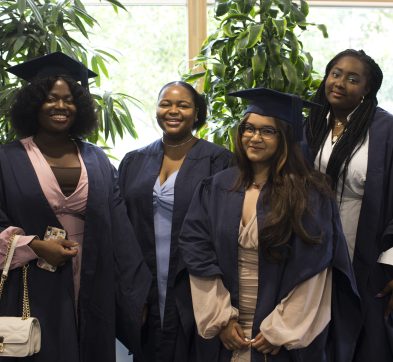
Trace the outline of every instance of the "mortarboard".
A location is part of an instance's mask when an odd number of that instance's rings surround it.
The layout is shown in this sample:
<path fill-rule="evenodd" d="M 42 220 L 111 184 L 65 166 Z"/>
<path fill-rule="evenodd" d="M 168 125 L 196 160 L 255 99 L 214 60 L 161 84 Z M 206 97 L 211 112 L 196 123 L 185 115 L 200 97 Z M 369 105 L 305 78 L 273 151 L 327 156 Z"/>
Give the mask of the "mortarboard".
<path fill-rule="evenodd" d="M 61 52 L 55 52 L 47 55 L 35 58 L 20 64 L 18 64 L 7 69 L 7 71 L 25 80 L 30 81 L 37 77 L 58 76 L 62 75 L 70 77 L 77 81 L 81 82 L 82 86 L 87 87 L 88 85 L 88 78 L 97 76 L 97 74 L 90 70 L 82 63 L 68 56 Z"/>
<path fill-rule="evenodd" d="M 266 88 L 252 88 L 230 93 L 227 95 L 239 97 L 250 101 L 250 103 L 246 109 L 245 114 L 250 113 L 254 113 L 265 116 L 274 117 L 288 123 L 292 126 L 296 140 L 301 142 L 303 134 L 303 128 L 302 119 L 303 121 L 302 109 L 305 107 L 319 106 L 319 104 L 304 100 L 296 95 L 281 92 Z"/>

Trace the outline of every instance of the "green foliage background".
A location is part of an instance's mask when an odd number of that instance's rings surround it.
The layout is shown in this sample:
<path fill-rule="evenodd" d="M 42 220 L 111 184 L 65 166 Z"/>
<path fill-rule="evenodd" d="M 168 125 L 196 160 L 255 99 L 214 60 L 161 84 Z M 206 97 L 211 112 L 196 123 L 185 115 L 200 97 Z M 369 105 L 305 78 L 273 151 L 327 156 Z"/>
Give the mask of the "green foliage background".
<path fill-rule="evenodd" d="M 326 26 L 308 23 L 306 19 L 309 12 L 308 1 L 300 0 L 299 5 L 291 0 L 215 0 L 215 18 L 218 23 L 216 31 L 207 38 L 197 59 L 195 68 L 183 78 L 190 82 L 194 82 L 203 76 L 203 90 L 210 104 L 209 128 L 201 132 L 202 137 L 211 130 L 214 142 L 226 145 L 233 149 L 234 135 L 236 127 L 244 109 L 244 104 L 235 98 L 226 96 L 231 91 L 255 87 L 265 87 L 300 95 L 308 99 L 319 84 L 320 80 L 314 74 L 311 54 L 303 49 L 303 45 L 297 34 L 298 29 L 305 31 L 309 26 L 317 27 L 327 37 Z"/>
<path fill-rule="evenodd" d="M 129 109 L 129 105 L 139 103 L 136 99 L 124 93 L 114 93 L 100 90 L 101 76 L 108 77 L 107 62 L 118 61 L 114 55 L 102 48 L 89 48 L 89 32 L 99 24 L 88 12 L 81 0 L 17 0 L 15 1 L 0 1 L 0 130 L 0 143 L 8 142 L 15 137 L 10 128 L 8 113 L 15 93 L 23 82 L 10 76 L 5 70 L 10 66 L 50 52 L 61 51 L 79 60 L 100 75 L 92 81 L 91 91 L 97 105 L 99 122 L 99 130 L 89 138 L 91 142 L 105 144 L 109 137 L 114 144 L 117 134 L 121 137 L 128 131 L 133 137 L 137 136 Z M 118 0 L 106 0 L 111 4 L 115 15 L 120 9 L 127 10 Z"/>

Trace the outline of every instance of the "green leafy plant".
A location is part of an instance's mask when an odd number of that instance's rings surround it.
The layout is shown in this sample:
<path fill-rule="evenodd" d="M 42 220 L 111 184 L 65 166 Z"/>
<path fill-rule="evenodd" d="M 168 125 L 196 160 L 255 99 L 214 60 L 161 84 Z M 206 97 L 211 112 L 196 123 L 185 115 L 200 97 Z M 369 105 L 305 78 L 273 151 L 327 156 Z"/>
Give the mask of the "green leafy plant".
<path fill-rule="evenodd" d="M 129 107 L 131 105 L 139 106 L 139 102 L 134 98 L 125 94 L 105 92 L 99 89 L 101 76 L 109 77 L 106 64 L 111 61 L 118 61 L 114 55 L 103 49 L 92 48 L 88 47 L 89 33 L 94 27 L 98 25 L 96 20 L 88 14 L 81 0 L 17 0 L 15 1 L 0 1 L 0 143 L 7 142 L 15 138 L 9 123 L 8 113 L 15 93 L 23 82 L 10 76 L 5 70 L 10 66 L 51 52 L 60 51 L 81 61 L 99 75 L 90 83 L 90 90 L 96 102 L 99 121 L 99 129 L 88 139 L 92 142 L 105 145 L 110 136 L 113 144 L 117 135 L 122 137 L 124 132 L 128 132 L 135 138 L 137 137 Z M 118 0 L 108 0 L 116 13 L 120 9 L 127 10 Z"/>
<path fill-rule="evenodd" d="M 308 23 L 306 19 L 309 9 L 306 1 L 300 0 L 299 5 L 290 0 L 215 0 L 215 18 L 218 23 L 217 30 L 206 39 L 196 60 L 194 68 L 182 78 L 191 83 L 203 78 L 203 90 L 209 102 L 211 112 L 207 122 L 209 126 L 201 131 L 201 137 L 212 131 L 214 143 L 226 145 L 233 150 L 235 129 L 244 109 L 243 102 L 233 97 L 227 96 L 228 92 L 254 87 L 265 87 L 300 95 L 308 99 L 320 83 L 320 79 L 314 79 L 312 56 L 304 50 L 299 35 L 311 25 L 320 29 L 327 38 L 326 26 Z"/>

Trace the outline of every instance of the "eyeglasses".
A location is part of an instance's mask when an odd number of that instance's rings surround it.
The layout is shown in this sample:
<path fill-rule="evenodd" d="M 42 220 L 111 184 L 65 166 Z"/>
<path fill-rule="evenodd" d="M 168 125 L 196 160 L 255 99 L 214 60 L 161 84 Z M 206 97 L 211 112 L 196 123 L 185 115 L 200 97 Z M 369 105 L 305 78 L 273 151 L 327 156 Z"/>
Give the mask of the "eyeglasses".
<path fill-rule="evenodd" d="M 275 138 L 279 133 L 279 132 L 276 128 L 269 126 L 265 126 L 258 128 L 254 127 L 252 124 L 248 123 L 244 123 L 240 125 L 239 130 L 242 136 L 249 138 L 252 138 L 257 132 L 264 139 L 269 140 Z"/>

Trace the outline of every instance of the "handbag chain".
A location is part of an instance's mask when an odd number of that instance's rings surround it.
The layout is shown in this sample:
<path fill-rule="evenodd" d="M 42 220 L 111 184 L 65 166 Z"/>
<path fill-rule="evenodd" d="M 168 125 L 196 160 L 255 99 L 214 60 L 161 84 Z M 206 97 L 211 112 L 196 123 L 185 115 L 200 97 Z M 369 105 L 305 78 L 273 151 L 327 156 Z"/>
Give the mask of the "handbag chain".
<path fill-rule="evenodd" d="M 30 318 L 30 308 L 28 291 L 27 282 L 27 276 L 28 264 L 27 264 L 23 266 L 23 298 L 22 315 L 22 319 L 25 320 L 29 318 Z M 7 274 L 2 273 L 0 281 L 0 300 L 2 295 L 2 294 L 5 282 L 7 279 Z M 11 248 L 13 242 L 15 237 L 14 233 L 10 238 L 7 248 L 7 251 L 6 256 L 4 260 L 6 261 L 8 258 Z"/>
<path fill-rule="evenodd" d="M 6 262 L 9 256 L 9 255 L 13 241 L 15 237 L 15 234 L 12 234 L 8 243 L 7 248 L 6 256 L 4 260 L 4 264 L 3 267 L 5 267 Z M 2 294 L 5 282 L 7 279 L 7 274 L 4 273 L 4 271 L 1 275 L 0 284 L 0 300 L 2 295 Z"/>
<path fill-rule="evenodd" d="M 23 304 L 22 319 L 24 320 L 30 318 L 30 308 L 28 291 L 27 282 L 27 276 L 28 264 L 23 266 Z"/>

